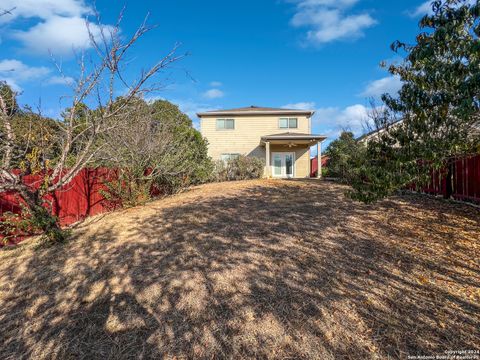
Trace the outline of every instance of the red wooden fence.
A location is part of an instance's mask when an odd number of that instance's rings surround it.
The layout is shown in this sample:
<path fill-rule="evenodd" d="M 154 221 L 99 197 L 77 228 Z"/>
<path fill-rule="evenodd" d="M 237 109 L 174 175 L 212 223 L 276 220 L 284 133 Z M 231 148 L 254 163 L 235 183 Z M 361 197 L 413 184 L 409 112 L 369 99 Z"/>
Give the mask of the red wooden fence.
<path fill-rule="evenodd" d="M 454 162 L 453 169 L 453 198 L 459 200 L 480 203 L 480 155 L 459 159 Z M 447 193 L 446 182 L 446 178 L 443 171 L 434 171 L 432 175 L 430 183 L 419 191 L 435 195 L 444 195 Z"/>
<path fill-rule="evenodd" d="M 313 157 L 315 158 L 310 159 L 310 177 L 315 177 L 317 176 L 318 166 L 318 162 L 317 157 Z M 322 156 L 321 159 L 322 167 L 326 167 L 328 163 L 329 157 L 327 156 Z"/>
<path fill-rule="evenodd" d="M 453 180 L 453 198 L 459 200 L 480 203 L 480 155 L 459 159 L 454 163 Z M 436 171 L 432 173 L 431 181 L 427 186 L 420 189 L 414 185 L 409 188 L 422 192 L 435 195 L 446 195 L 447 190 L 445 177 L 442 171 Z M 311 177 L 315 177 L 317 170 L 317 159 L 313 158 L 311 161 Z M 328 157 L 324 156 L 322 158 L 322 166 L 328 166 Z"/>
<path fill-rule="evenodd" d="M 73 180 L 63 187 L 52 194 L 44 197 L 46 207 L 51 209 L 52 213 L 58 217 L 62 225 L 69 225 L 90 216 L 105 212 L 113 209 L 115 205 L 106 200 L 101 194 L 99 190 L 104 189 L 104 181 L 115 176 L 115 171 L 110 169 L 102 168 L 95 169 L 83 169 Z M 6 212 L 20 213 L 22 201 L 18 195 L 13 192 L 0 193 L 0 217 Z M 39 187 L 42 181 L 42 175 L 31 175 L 23 177 L 26 184 L 35 188 Z"/>

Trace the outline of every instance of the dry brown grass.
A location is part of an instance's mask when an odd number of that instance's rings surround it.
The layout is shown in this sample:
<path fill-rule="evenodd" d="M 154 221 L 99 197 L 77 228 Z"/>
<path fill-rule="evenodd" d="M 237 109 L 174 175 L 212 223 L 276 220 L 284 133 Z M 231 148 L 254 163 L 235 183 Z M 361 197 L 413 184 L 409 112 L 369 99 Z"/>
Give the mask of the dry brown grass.
<path fill-rule="evenodd" d="M 174 197 L 154 202 L 144 207 L 126 210 L 91 219 L 74 230 L 73 239 L 65 245 L 36 249 L 32 241 L 19 249 L 0 251 L 0 359 L 83 358 L 307 358 L 326 359 L 341 358 L 364 359 L 404 358 L 408 355 L 441 353 L 445 350 L 478 349 L 480 321 L 479 210 L 472 207 L 411 195 L 398 197 L 369 206 L 347 200 L 340 185 L 310 181 L 251 181 L 205 185 Z"/>

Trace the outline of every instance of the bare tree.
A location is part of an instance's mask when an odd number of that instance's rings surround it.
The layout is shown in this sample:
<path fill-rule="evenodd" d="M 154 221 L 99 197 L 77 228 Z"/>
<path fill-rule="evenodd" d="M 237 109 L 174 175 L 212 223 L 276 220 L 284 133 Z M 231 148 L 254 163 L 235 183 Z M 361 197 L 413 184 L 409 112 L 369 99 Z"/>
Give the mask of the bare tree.
<path fill-rule="evenodd" d="M 87 27 L 95 55 L 91 58 L 84 54 L 78 57 L 78 61 L 80 72 L 77 80 L 72 85 L 73 95 L 69 98 L 70 106 L 63 121 L 60 125 L 58 140 L 61 148 L 59 154 L 51 166 L 45 166 L 42 184 L 37 188 L 25 185 L 23 179 L 25 172 L 14 170 L 12 159 L 15 145 L 15 134 L 12 127 L 13 116 L 8 106 L 14 99 L 15 94 L 0 93 L 0 116 L 3 135 L 3 155 L 0 167 L 0 191 L 15 191 L 22 197 L 33 216 L 48 216 L 41 197 L 66 185 L 101 152 L 103 145 L 97 141 L 122 123 L 111 121 L 128 108 L 129 104 L 136 98 L 159 88 L 160 84 L 156 80 L 158 75 L 185 55 L 177 55 L 178 44 L 172 50 L 149 68 L 141 71 L 137 79 L 130 82 L 124 74 L 124 70 L 129 63 L 127 56 L 132 47 L 139 39 L 154 28 L 146 24 L 147 17 L 144 22 L 131 37 L 126 39 L 124 34 L 120 35 L 120 26 L 123 15 L 122 11 L 115 26 L 111 27 L 104 26 L 98 21 L 97 28 L 99 32 L 94 32 L 87 22 Z M 58 222 L 48 221 L 42 225 L 45 232 L 56 237 L 62 237 Z M 121 102 L 115 101 L 115 94 L 123 93 Z M 85 106 L 95 110 L 84 112 Z M 57 66 L 62 75 L 66 77 L 63 72 L 61 66 Z"/>

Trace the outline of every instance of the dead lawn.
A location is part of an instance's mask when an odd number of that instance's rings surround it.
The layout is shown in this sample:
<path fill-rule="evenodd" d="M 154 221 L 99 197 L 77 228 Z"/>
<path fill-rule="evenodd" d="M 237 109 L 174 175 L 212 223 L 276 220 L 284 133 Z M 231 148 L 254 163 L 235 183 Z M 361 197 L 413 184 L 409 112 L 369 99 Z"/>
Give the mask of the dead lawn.
<path fill-rule="evenodd" d="M 174 197 L 157 201 L 144 207 L 126 210 L 91 219 L 76 228 L 69 244 L 34 250 L 32 241 L 15 250 L 0 250 L 0 359 L 90 358 L 255 358 L 368 359 L 405 358 L 409 355 L 441 354 L 445 350 L 480 349 L 480 212 L 477 208 L 411 195 L 399 197 L 369 206 L 347 200 L 340 185 L 310 181 L 250 181 L 205 185 Z"/>

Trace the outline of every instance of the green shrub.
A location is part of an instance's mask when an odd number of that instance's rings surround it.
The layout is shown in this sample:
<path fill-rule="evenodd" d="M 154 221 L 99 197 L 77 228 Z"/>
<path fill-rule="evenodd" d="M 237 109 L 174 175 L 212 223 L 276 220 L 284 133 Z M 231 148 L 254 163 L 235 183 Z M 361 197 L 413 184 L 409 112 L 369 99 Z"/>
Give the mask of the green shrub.
<path fill-rule="evenodd" d="M 264 173 L 264 168 L 265 164 L 263 160 L 255 157 L 241 156 L 226 162 L 222 161 L 217 161 L 215 165 L 214 176 L 214 181 L 233 181 L 240 180 L 257 179 L 262 177 Z"/>
<path fill-rule="evenodd" d="M 0 240 L 4 245 L 15 242 L 18 239 L 27 236 L 43 232 L 41 239 L 42 241 L 52 243 L 62 242 L 66 240 L 69 235 L 69 231 L 61 229 L 58 225 L 59 219 L 51 214 L 50 210 L 41 206 L 35 207 L 34 211 L 32 211 L 24 205 L 21 205 L 21 212 L 18 214 L 11 212 L 5 212 L 0 220 L 0 232 L 3 236 Z"/>
<path fill-rule="evenodd" d="M 356 141 L 353 132 L 342 132 L 339 138 L 331 142 L 324 153 L 329 156 L 328 167 L 328 176 L 338 178 L 341 182 L 350 183 L 358 176 L 358 172 L 364 161 L 366 150 L 365 145 Z"/>
<path fill-rule="evenodd" d="M 103 184 L 106 188 L 99 191 L 102 196 L 114 206 L 118 205 L 126 208 L 144 204 L 151 199 L 152 180 L 145 176 L 142 168 L 140 173 L 134 171 L 130 171 L 130 169 L 119 169 L 117 178 L 104 182 Z"/>
<path fill-rule="evenodd" d="M 127 109 L 118 114 L 115 124 L 119 123 L 123 126 L 115 126 L 102 140 L 102 149 L 99 155 L 102 159 L 96 165 L 117 169 L 118 177 L 105 183 L 106 189 L 102 195 L 108 200 L 124 207 L 142 205 L 156 196 L 176 193 L 189 186 L 211 181 L 214 165 L 208 154 L 208 144 L 199 131 L 193 128 L 191 119 L 179 110 L 177 106 L 161 99 L 149 104 L 142 99 L 136 99 Z"/>
<path fill-rule="evenodd" d="M 328 168 L 326 167 L 322 167 L 321 173 L 322 171 L 322 177 L 330 177 L 330 172 Z"/>

